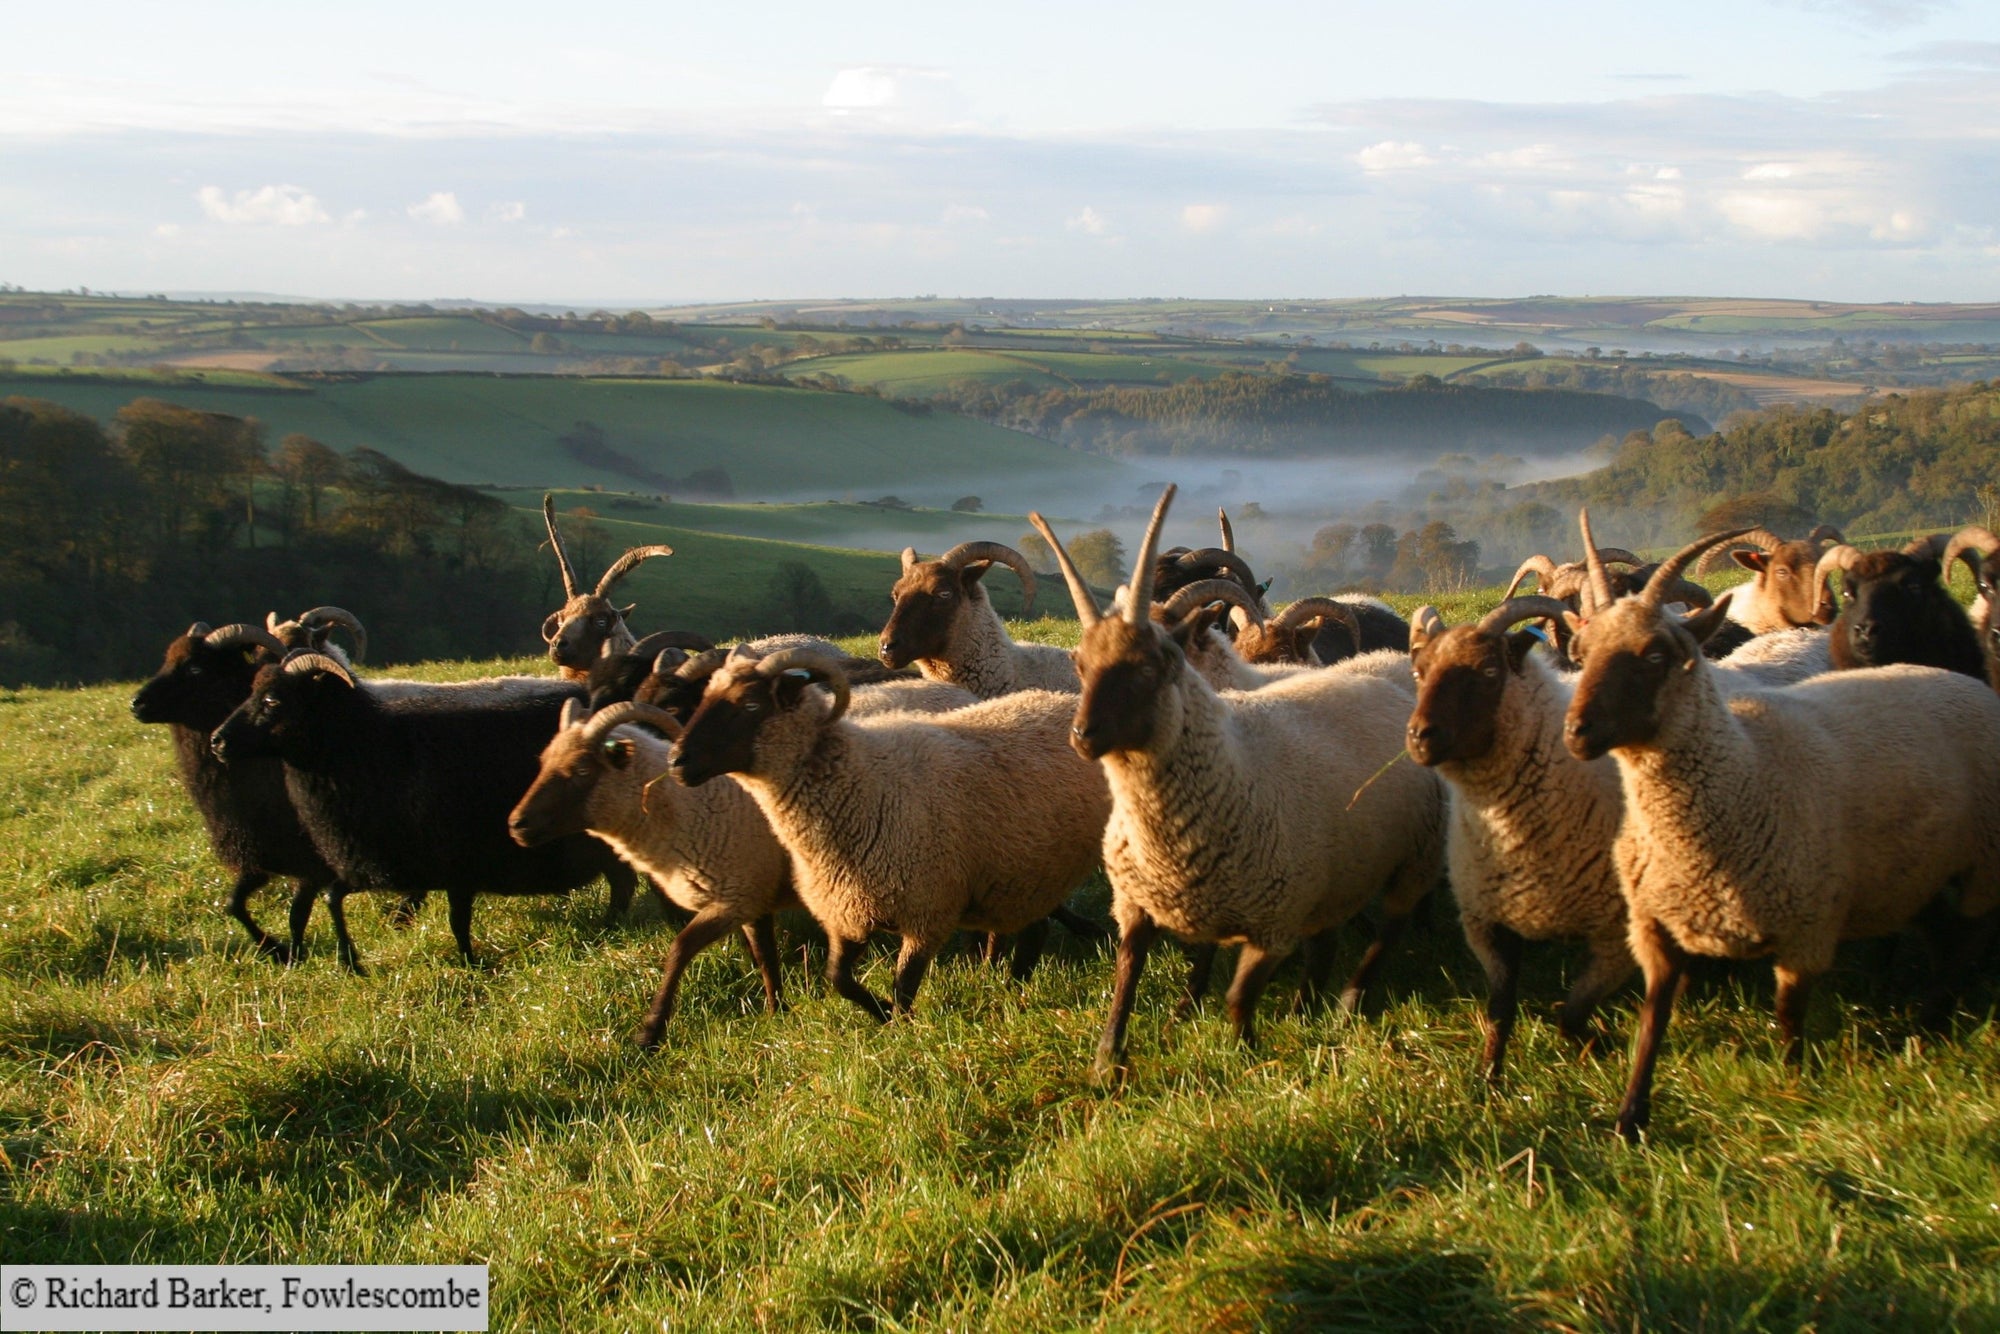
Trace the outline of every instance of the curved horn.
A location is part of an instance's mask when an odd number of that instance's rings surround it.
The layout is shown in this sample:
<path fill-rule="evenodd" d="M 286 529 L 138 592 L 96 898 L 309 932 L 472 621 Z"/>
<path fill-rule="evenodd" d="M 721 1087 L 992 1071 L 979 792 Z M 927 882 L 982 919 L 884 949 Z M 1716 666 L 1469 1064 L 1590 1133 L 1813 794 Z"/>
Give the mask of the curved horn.
<path fill-rule="evenodd" d="M 1507 587 L 1503 600 L 1512 599 L 1516 590 L 1530 573 L 1538 575 L 1538 587 L 1545 591 L 1552 586 L 1556 577 L 1556 566 L 1548 555 L 1537 553 L 1523 561 Z"/>
<path fill-rule="evenodd" d="M 1821 556 L 1815 567 L 1815 587 L 1824 590 L 1833 572 L 1851 570 L 1852 564 L 1864 554 L 1852 545 L 1841 543 L 1826 550 Z"/>
<path fill-rule="evenodd" d="M 1929 558 L 1938 559 L 1948 547 L 1951 539 L 1950 535 L 1940 533 L 1914 538 L 1901 549 L 1903 554 L 1919 559 Z"/>
<path fill-rule="evenodd" d="M 1435 606 L 1426 604 L 1417 608 L 1410 620 L 1413 635 L 1420 634 L 1428 639 L 1441 635 L 1448 627 Z"/>
<path fill-rule="evenodd" d="M 1143 537 L 1135 563 L 1130 595 L 1127 603 L 1125 620 L 1134 627 L 1144 627 L 1149 621 L 1153 590 L 1155 585 L 1153 564 L 1158 547 L 1159 535 L 1164 519 L 1177 492 L 1177 485 L 1170 483 L 1162 492 Z"/>
<path fill-rule="evenodd" d="M 1024 599 L 1024 613 L 1032 607 L 1036 591 L 1035 576 L 1026 559 L 1015 549 L 1002 543 L 987 541 L 977 541 L 958 544 L 939 558 L 949 569 L 958 570 L 975 561 L 986 561 L 1004 564 L 1014 571 L 1022 584 Z"/>
<path fill-rule="evenodd" d="M 587 719 L 581 741 L 585 747 L 594 747 L 615 727 L 630 723 L 641 723 L 659 729 L 669 741 L 677 741 L 683 733 L 682 725 L 672 714 L 655 706 L 636 702 L 621 702 L 607 707 Z"/>
<path fill-rule="evenodd" d="M 1254 591 L 1258 583 L 1255 573 L 1245 560 L 1231 549 L 1211 547 L 1189 550 L 1175 558 L 1173 565 L 1185 573 L 1210 566 L 1230 572 L 1246 587 Z"/>
<path fill-rule="evenodd" d="M 1749 545 L 1768 552 L 1774 552 L 1785 544 L 1783 539 L 1767 528 L 1756 527 L 1743 531 L 1740 540 L 1733 540 L 1733 546 Z M 1727 558 L 1732 546 L 1726 545 L 1709 549 L 1693 570 L 1697 577 L 1714 571 Z"/>
<path fill-rule="evenodd" d="M 584 702 L 573 697 L 564 699 L 559 718 L 559 731 L 565 732 L 585 720 L 588 716 L 587 708 Z"/>
<path fill-rule="evenodd" d="M 1500 635 L 1522 621 L 1530 619 L 1559 619 L 1571 609 L 1564 603 L 1554 598 L 1543 596 L 1525 596 L 1506 600 L 1475 623 L 1479 633 L 1491 635 Z"/>
<path fill-rule="evenodd" d="M 693 632 L 678 630 L 669 630 L 652 633 L 640 639 L 628 653 L 633 656 L 654 659 L 664 650 L 677 649 L 692 653 L 705 652 L 714 648 L 713 641 Z"/>
<path fill-rule="evenodd" d="M 358 662 L 365 658 L 368 640 L 366 629 L 354 614 L 341 608 L 332 606 L 319 606 L 303 613 L 297 619 L 303 625 L 311 629 L 321 625 L 337 625 L 346 629 L 352 637 L 355 648 L 353 660 Z"/>
<path fill-rule="evenodd" d="M 678 679 L 686 681 L 703 680 L 717 672 L 731 656 L 730 650 L 714 648 L 689 658 L 672 669 L 671 674 Z M 656 671 L 659 664 L 656 658 Z"/>
<path fill-rule="evenodd" d="M 205 645 L 212 648 L 227 648 L 247 644 L 253 644 L 270 650 L 283 659 L 287 651 L 286 647 L 278 638 L 267 631 L 246 623 L 235 623 L 210 631 L 201 636 Z M 196 628 L 203 628 L 198 622 Z"/>
<path fill-rule="evenodd" d="M 1816 526 L 1807 537 L 1807 542 L 1817 545 L 1830 541 L 1835 543 L 1844 544 L 1847 540 L 1842 532 L 1834 525 L 1822 523 Z"/>
<path fill-rule="evenodd" d="M 1068 587 L 1083 630 L 1089 630 L 1103 618 L 1094 594 L 1075 567 L 1066 550 L 1039 512 L 1031 511 L 1028 516 L 1031 523 L 1052 549 Z"/>
<path fill-rule="evenodd" d="M 207 622 L 195 621 L 184 634 L 189 638 L 204 638 L 213 631 Z"/>
<path fill-rule="evenodd" d="M 1734 540 L 1753 530 L 1732 530 L 1706 535 L 1688 544 L 1663 561 L 1637 596 L 1643 607 L 1658 607 L 1664 601 L 1669 590 L 1680 580 L 1681 574 L 1688 564 L 1702 553 L 1720 544 Z"/>
<path fill-rule="evenodd" d="M 1992 558 L 2000 549 L 2000 538 L 1984 526 L 1968 525 L 1952 536 L 1945 550 L 1942 562 L 1945 583 L 1949 583 L 1954 562 L 1976 552 L 1983 562 Z M 1967 559 L 1968 569 L 1973 568 L 1971 560 Z"/>
<path fill-rule="evenodd" d="M 1331 598 L 1314 596 L 1299 599 L 1288 605 L 1273 620 L 1274 625 L 1287 630 L 1296 628 L 1314 620 L 1333 621 L 1343 626 L 1349 634 L 1356 653 L 1361 651 L 1361 626 L 1351 606 Z"/>
<path fill-rule="evenodd" d="M 1225 508 L 1218 506 L 1218 519 L 1222 545 L 1222 549 L 1231 553 L 1235 552 L 1233 529 Z"/>
<path fill-rule="evenodd" d="M 279 619 L 274 611 L 267 611 L 265 622 L 265 629 L 275 637 L 283 624 Z"/>
<path fill-rule="evenodd" d="M 551 545 L 558 560 L 566 598 L 574 598 L 577 593 L 577 579 L 560 536 L 556 520 L 552 493 L 544 493 L 543 512 Z"/>
<path fill-rule="evenodd" d="M 1599 557 L 1608 564 L 1620 564 L 1635 567 L 1645 564 L 1642 559 L 1625 549 L 1607 546 L 1598 548 Z"/>
<path fill-rule="evenodd" d="M 1580 508 L 1579 519 L 1585 550 L 1585 560 L 1589 578 L 1584 593 L 1584 615 L 1590 615 L 1611 605 L 1616 599 L 1607 569 L 1594 538 L 1586 508 Z"/>
<path fill-rule="evenodd" d="M 757 665 L 757 674 L 767 678 L 791 672 L 805 672 L 809 679 L 825 686 L 833 694 L 833 708 L 826 721 L 830 723 L 845 715 L 851 699 L 850 686 L 843 668 L 824 654 L 811 649 L 795 648 L 783 650 L 763 658 Z"/>
<path fill-rule="evenodd" d="M 670 556 L 674 553 L 671 547 L 662 543 L 631 548 L 618 558 L 605 572 L 596 585 L 593 595 L 605 599 L 615 585 L 646 560 L 658 556 Z"/>
<path fill-rule="evenodd" d="M 339 677 L 349 688 L 356 685 L 354 678 L 337 660 L 325 654 L 304 650 L 295 650 L 285 657 L 281 668 L 288 674 L 301 674 L 314 671 L 323 671 Z"/>
<path fill-rule="evenodd" d="M 1234 579 L 1207 579 L 1191 583 L 1175 591 L 1161 608 L 1169 622 L 1177 621 L 1196 608 L 1218 601 L 1224 601 L 1245 611 L 1254 623 L 1261 625 L 1266 619 L 1254 596 Z"/>

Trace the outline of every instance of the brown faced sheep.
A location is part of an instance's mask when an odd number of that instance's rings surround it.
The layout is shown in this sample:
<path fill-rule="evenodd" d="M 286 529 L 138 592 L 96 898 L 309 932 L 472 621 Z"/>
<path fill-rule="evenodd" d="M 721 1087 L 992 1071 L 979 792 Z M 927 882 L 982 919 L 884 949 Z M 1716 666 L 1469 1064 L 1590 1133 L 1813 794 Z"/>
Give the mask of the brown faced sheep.
<path fill-rule="evenodd" d="M 558 560 L 566 599 L 565 605 L 545 618 L 541 633 L 560 674 L 567 680 L 586 681 L 591 664 L 605 652 L 624 653 L 637 643 L 625 620 L 636 604 L 617 607 L 608 598 L 615 585 L 648 558 L 673 555 L 672 548 L 661 543 L 629 549 L 609 566 L 592 591 L 583 593 L 557 528 L 553 495 L 544 494 L 543 511 L 551 544 Z"/>
<path fill-rule="evenodd" d="M 994 541 L 959 544 L 934 561 L 919 561 L 913 547 L 902 550 L 902 573 L 891 590 L 895 605 L 880 637 L 880 660 L 889 668 L 915 667 L 925 678 L 959 686 L 986 700 L 1020 690 L 1041 689 L 1074 692 L 1077 688 L 1075 669 L 1066 650 L 1046 645 L 1020 644 L 1012 639 L 983 587 L 983 577 L 995 563 L 1007 565 L 1021 579 L 1026 606 L 1032 606 L 1036 580 L 1026 560 L 1015 549 Z"/>
<path fill-rule="evenodd" d="M 1748 583 L 1734 588 L 1729 618 L 1755 636 L 1797 627 L 1828 624 L 1836 613 L 1825 579 L 1819 576 L 1819 562 L 1828 545 L 1846 541 L 1837 528 L 1822 523 L 1803 539 L 1787 541 L 1765 528 L 1750 529 L 1742 538 L 1708 549 L 1693 569 L 1697 576 L 1708 574 L 1731 559 L 1754 575 Z"/>

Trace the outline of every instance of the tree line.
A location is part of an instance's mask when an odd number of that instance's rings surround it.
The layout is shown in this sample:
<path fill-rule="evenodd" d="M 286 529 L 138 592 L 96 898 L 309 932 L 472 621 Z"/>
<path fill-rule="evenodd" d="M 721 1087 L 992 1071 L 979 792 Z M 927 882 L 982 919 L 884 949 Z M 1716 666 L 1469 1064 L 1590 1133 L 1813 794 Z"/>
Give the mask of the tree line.
<path fill-rule="evenodd" d="M 533 560 L 539 535 L 494 496 L 413 472 L 372 448 L 339 452 L 302 434 L 269 445 L 257 419 L 203 412 L 148 397 L 129 402 L 108 423 L 42 399 L 0 399 L 0 684 L 58 684 L 143 675 L 156 668 L 165 641 L 194 622 L 261 621 L 268 610 L 287 617 L 318 604 L 344 605 L 365 620 L 377 658 L 473 657 L 535 650 L 534 628 L 558 594 L 551 562 Z"/>

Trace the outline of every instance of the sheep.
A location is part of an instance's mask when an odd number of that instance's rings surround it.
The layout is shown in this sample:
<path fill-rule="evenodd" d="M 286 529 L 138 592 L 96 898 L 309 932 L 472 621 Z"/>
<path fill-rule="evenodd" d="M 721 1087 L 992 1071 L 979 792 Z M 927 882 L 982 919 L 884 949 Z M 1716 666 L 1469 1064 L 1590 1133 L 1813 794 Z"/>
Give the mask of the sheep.
<path fill-rule="evenodd" d="M 1540 595 L 1551 597 L 1587 614 L 1593 595 L 1588 560 L 1555 565 L 1545 554 L 1535 554 L 1523 561 L 1503 594 L 1503 601 L 1511 600 L 1529 574 L 1538 577 Z M 1596 546 L 1588 548 L 1597 552 L 1605 568 L 1609 591 L 1605 598 L 1624 597 L 1644 586 L 1658 568 L 1658 562 L 1649 564 L 1623 548 Z M 1704 609 L 1715 601 L 1706 588 L 1676 575 L 1671 599 Z M 1559 659 L 1570 664 L 1567 625 L 1557 618 L 1544 623 Z M 1745 631 L 1739 637 L 1728 640 L 1716 639 L 1709 655 L 1719 657 L 1750 637 Z"/>
<path fill-rule="evenodd" d="M 1614 756 L 1627 811 L 1613 849 L 1629 916 L 1628 943 L 1645 974 L 1646 994 L 1631 1077 L 1617 1119 L 1618 1134 L 1633 1141 L 1649 1121 L 1653 1070 L 1688 957 L 1773 958 L 1777 979 L 1777 1014 L 1788 1063 L 1803 1062 L 1805 1003 L 1812 981 L 1830 965 L 1838 941 L 1896 931 L 1956 879 L 1959 912 L 1972 923 L 1947 974 L 1956 977 L 1983 947 L 2000 901 L 2000 825 L 1989 818 L 2000 795 L 2000 698 L 1983 683 L 1920 666 L 1841 671 L 1785 688 L 1725 697 L 1699 644 L 1728 614 L 1724 606 L 1677 618 L 1663 605 L 1668 579 L 1702 551 L 1740 534 L 1713 534 L 1681 549 L 1639 594 L 1572 621 L 1583 669 L 1565 719 L 1565 743 L 1578 760 Z M 1950 991 L 1941 988 L 1926 1011 L 1940 1018 Z M 1812 776 L 1810 785 L 1771 781 L 1772 773 Z"/>
<path fill-rule="evenodd" d="M 1978 594 L 1968 613 L 1985 651 L 1990 684 L 2000 692 L 2000 612 L 2000 592 L 1996 592 L 1996 584 L 2000 584 L 2000 563 L 1993 559 L 2000 550 L 2000 537 L 1985 527 L 1973 525 L 1963 528 L 1949 540 L 1942 562 L 1944 577 L 1948 580 L 1955 562 L 1964 560 L 1972 574 Z"/>
<path fill-rule="evenodd" d="M 1147 615 L 1158 532 L 1176 489 L 1170 485 L 1161 495 L 1134 566 L 1134 583 L 1123 615 L 1108 618 L 1039 514 L 1029 516 L 1057 555 L 1084 628 L 1077 655 L 1083 686 L 1070 734 L 1077 753 L 1103 765 L 1113 804 L 1102 847 L 1120 933 L 1113 1003 L 1095 1061 L 1100 1078 L 1124 1069 L 1127 1027 L 1148 948 L 1162 928 L 1193 944 L 1240 943 L 1243 949 L 1227 1001 L 1239 1040 L 1254 1046 L 1256 1005 L 1274 967 L 1303 940 L 1341 924 L 1381 895 L 1387 920 L 1340 999 L 1352 1010 L 1410 914 L 1436 881 L 1443 853 L 1443 787 L 1428 769 L 1380 764 L 1399 753 L 1412 693 L 1407 683 L 1340 667 L 1307 672 L 1253 691 L 1217 693 L 1189 667 L 1182 639 L 1197 621 L 1162 628 Z M 1307 997 L 1317 999 L 1321 970 L 1317 959 L 1308 970 Z"/>
<path fill-rule="evenodd" d="M 1754 635 L 1813 625 L 1824 626 L 1833 620 L 1835 610 L 1824 578 L 1819 577 L 1819 562 L 1827 544 L 1845 544 L 1839 528 L 1821 523 L 1804 539 L 1789 541 L 1762 527 L 1750 530 L 1742 539 L 1708 549 L 1694 568 L 1695 576 L 1707 575 L 1730 559 L 1754 574 L 1749 583 L 1735 587 L 1729 619 Z"/>
<path fill-rule="evenodd" d="M 351 667 L 365 658 L 368 644 L 367 630 L 353 613 L 338 607 L 320 606 L 311 609 L 290 620 L 280 622 L 275 612 L 267 612 L 265 630 L 283 645 L 284 650 L 305 649 L 325 653 Z M 351 656 L 331 642 L 331 633 L 335 628 L 344 629 L 349 635 L 354 646 Z"/>
<path fill-rule="evenodd" d="M 257 670 L 248 699 L 213 732 L 210 746 L 225 765 L 270 756 L 283 760 L 286 790 L 315 848 L 341 879 L 328 896 L 337 923 L 344 895 L 352 890 L 445 891 L 451 929 L 462 958 L 473 961 L 470 927 L 474 894 L 563 893 L 603 875 L 612 888 L 608 921 L 624 915 L 637 881 L 632 872 L 605 846 L 584 836 L 562 838 L 528 851 L 507 837 L 507 813 L 538 772 L 536 755 L 557 726 L 564 700 L 581 699 L 581 687 L 563 681 L 479 682 L 391 696 L 357 682 L 345 667 L 324 654 L 297 652 Z"/>
<path fill-rule="evenodd" d="M 996 542 L 969 542 L 956 546 L 934 561 L 919 561 L 913 547 L 901 552 L 902 573 L 891 590 L 895 605 L 879 639 L 880 660 L 889 668 L 915 667 L 925 678 L 962 686 L 984 701 L 1019 690 L 1042 689 L 1073 693 L 1078 689 L 1076 672 L 1067 649 L 1014 642 L 988 597 L 981 580 L 994 563 L 1009 565 L 1021 580 L 1026 606 L 1032 606 L 1036 580 L 1026 560 L 1015 549 Z"/>
<path fill-rule="evenodd" d="M 687 654 L 707 652 L 716 646 L 705 637 L 684 631 L 665 631 L 651 634 L 638 641 L 629 651 L 604 653 L 589 664 L 585 680 L 589 710 L 595 712 L 613 704 L 632 700 L 640 687 L 653 673 L 662 655 L 671 651 L 684 661 Z"/>
<path fill-rule="evenodd" d="M 813 652 L 840 664 L 851 686 L 857 689 L 853 712 L 858 716 L 891 711 L 944 712 L 977 702 L 977 697 L 961 687 L 925 679 L 907 670 L 885 668 L 877 662 L 849 657 L 828 645 L 829 652 L 806 646 L 795 651 Z M 768 648 L 768 640 L 760 640 L 728 650 L 712 649 L 691 657 L 665 650 L 655 661 L 652 673 L 637 685 L 631 698 L 666 711 L 684 723 L 697 708 L 711 676 L 733 655 L 761 658 L 780 650 Z"/>
<path fill-rule="evenodd" d="M 654 1049 L 673 1012 L 682 971 L 702 949 L 737 928 L 763 981 L 767 1012 L 783 1008 L 773 912 L 798 905 L 791 890 L 789 861 L 752 798 L 736 781 L 724 779 L 690 791 L 666 781 L 670 744 L 682 734 L 678 720 L 653 706 L 627 702 L 588 714 L 572 700 L 564 703 L 559 730 L 541 754 L 540 771 L 507 819 L 511 836 L 525 848 L 586 831 L 602 840 L 694 917 L 675 934 L 656 995 L 634 1037 L 641 1049 Z"/>
<path fill-rule="evenodd" d="M 1352 639 L 1359 639 L 1359 626 L 1351 607 L 1325 597 L 1302 599 L 1267 620 L 1257 599 L 1234 580 L 1212 579 L 1182 586 L 1163 602 L 1155 601 L 1151 612 L 1154 620 L 1171 629 L 1187 621 L 1184 652 L 1191 667 L 1215 689 L 1254 689 L 1321 665 L 1311 642 L 1324 623 L 1334 622 Z M 1233 641 L 1222 633 L 1216 621 L 1218 605 L 1226 607 L 1237 632 Z"/>
<path fill-rule="evenodd" d="M 240 622 L 214 629 L 198 621 L 168 645 L 161 670 L 137 690 L 129 706 L 137 722 L 168 725 L 183 785 L 201 817 L 217 860 L 236 876 L 225 911 L 241 924 L 262 956 L 287 965 L 304 957 L 304 934 L 318 893 L 337 883 L 335 873 L 315 849 L 287 795 L 282 767 L 276 760 L 248 760 L 225 766 L 209 751 L 209 734 L 247 698 L 257 669 L 284 656 L 284 646 L 268 632 Z M 293 878 L 288 945 L 263 931 L 248 909 L 249 896 L 276 875 Z M 352 960 L 342 918 L 335 918 L 343 962 Z"/>
<path fill-rule="evenodd" d="M 793 860 L 796 892 L 829 937 L 828 977 L 835 990 L 879 1021 L 910 1010 L 930 960 L 957 928 L 1020 936 L 1011 970 L 1018 980 L 1031 974 L 1047 931 L 1043 920 L 1094 869 L 1110 799 L 1101 773 L 1064 744 L 1075 696 L 1028 689 L 940 715 L 847 716 L 853 694 L 839 665 L 822 655 L 790 651 L 761 658 L 735 657 L 716 672 L 670 763 L 676 779 L 696 787 L 732 774 L 749 790 Z M 860 949 L 877 930 L 893 931 L 902 938 L 890 1008 L 853 977 Z"/>
<path fill-rule="evenodd" d="M 1944 586 L 1941 554 L 1950 542 L 1945 535 L 1915 538 L 1899 550 L 1862 552 L 1844 543 L 1830 548 L 1819 559 L 1816 576 L 1824 581 L 1839 572 L 1848 601 L 1830 627 L 1832 661 L 1841 670 L 1906 663 L 1936 667 L 1986 680 L 1988 670 L 1979 638 L 1966 614 Z"/>
<path fill-rule="evenodd" d="M 1411 663 L 1418 693 L 1407 723 L 1407 751 L 1416 763 L 1436 770 L 1452 789 L 1447 848 L 1449 877 L 1468 943 L 1487 975 L 1488 997 L 1484 1066 L 1488 1080 L 1498 1082 L 1516 1017 L 1520 958 L 1524 941 L 1583 939 L 1589 955 L 1561 1010 L 1560 1030 L 1577 1043 L 1589 1042 L 1594 1009 L 1637 967 L 1626 945 L 1626 911 L 1609 853 L 1623 811 L 1617 769 L 1610 761 L 1578 762 L 1564 749 L 1563 726 L 1572 684 L 1533 649 L 1537 638 L 1511 629 L 1525 619 L 1561 617 L 1569 609 L 1556 598 L 1536 596 L 1509 599 L 1476 622 L 1447 627 L 1431 606 L 1417 610 L 1411 635 Z"/>
<path fill-rule="evenodd" d="M 585 682 L 591 664 L 603 654 L 628 652 L 638 642 L 626 622 L 636 603 L 619 608 L 608 600 L 615 585 L 648 558 L 673 555 L 670 545 L 653 544 L 630 548 L 608 567 L 591 592 L 582 593 L 556 524 L 553 494 L 544 494 L 543 511 L 550 542 L 558 561 L 567 602 L 544 620 L 541 632 L 550 656 L 565 679 Z"/>

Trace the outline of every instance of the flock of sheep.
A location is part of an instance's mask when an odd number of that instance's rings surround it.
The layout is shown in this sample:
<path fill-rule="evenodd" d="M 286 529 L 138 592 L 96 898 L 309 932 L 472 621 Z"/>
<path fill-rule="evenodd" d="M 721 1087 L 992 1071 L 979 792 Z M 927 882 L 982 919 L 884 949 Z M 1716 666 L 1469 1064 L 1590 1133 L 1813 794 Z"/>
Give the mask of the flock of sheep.
<path fill-rule="evenodd" d="M 1842 940 L 1926 926 L 1941 953 L 1925 1017 L 1941 1022 L 2000 922 L 2000 538 L 1981 528 L 1864 554 L 1827 528 L 1793 542 L 1761 529 L 1707 535 L 1655 565 L 1596 543 L 1584 515 L 1582 562 L 1532 558 L 1515 579 L 1541 588 L 1457 627 L 1423 607 L 1408 624 L 1373 599 L 1306 598 L 1274 614 L 1224 522 L 1221 548 L 1157 550 L 1173 487 L 1160 497 L 1128 583 L 1104 607 L 1039 514 L 1083 627 L 1076 650 L 1015 642 L 984 592 L 983 576 L 1002 563 L 1034 594 L 1036 575 L 1012 547 L 970 542 L 927 562 L 906 548 L 877 662 L 800 635 L 720 648 L 684 632 L 636 638 L 610 594 L 621 577 L 666 546 L 633 549 L 585 593 L 544 503 L 568 601 L 542 627 L 559 674 L 437 685 L 359 676 L 366 634 L 350 612 L 321 606 L 292 621 L 190 627 L 131 703 L 140 721 L 170 724 L 183 780 L 234 883 L 227 908 L 269 957 L 298 959 L 313 904 L 324 891 L 344 965 L 362 971 L 342 906 L 350 891 L 392 891 L 404 921 L 432 890 L 446 894 L 457 948 L 470 960 L 474 895 L 559 893 L 605 877 L 615 921 L 643 878 L 683 916 L 637 1041 L 659 1043 L 689 959 L 720 937 L 740 932 L 774 1012 L 783 1004 L 774 912 L 803 907 L 826 932 L 831 986 L 880 1021 L 911 1008 L 931 960 L 963 929 L 1026 979 L 1053 922 L 1093 932 L 1065 900 L 1102 864 L 1118 933 L 1112 1005 L 1096 1057 L 1100 1074 L 1125 1068 L 1128 1024 L 1150 944 L 1165 930 L 1188 947 L 1184 1010 L 1203 995 L 1219 946 L 1240 947 L 1226 1002 L 1237 1035 L 1252 1044 L 1259 998 L 1280 961 L 1301 951 L 1306 1005 L 1328 995 L 1335 932 L 1372 911 L 1375 938 L 1336 1001 L 1353 1010 L 1413 913 L 1445 878 L 1489 985 L 1486 1072 L 1501 1078 L 1524 941 L 1580 938 L 1590 954 L 1560 1013 L 1568 1037 L 1592 1041 L 1594 1007 L 1639 968 L 1646 988 L 1632 1078 L 1616 1125 L 1630 1139 L 1647 1123 L 1653 1063 L 1690 958 L 1772 958 L 1788 1060 L 1802 1060 L 1805 995 Z M 288 940 L 271 937 L 248 912 L 248 896 L 277 875 L 294 880 Z M 865 945 L 880 932 L 900 938 L 891 997 L 877 997 L 854 974 Z M 1715 601 L 1683 572 L 1731 556 L 1754 576 Z M 1962 558 L 1982 591 L 1969 617 L 1943 585 Z"/>

